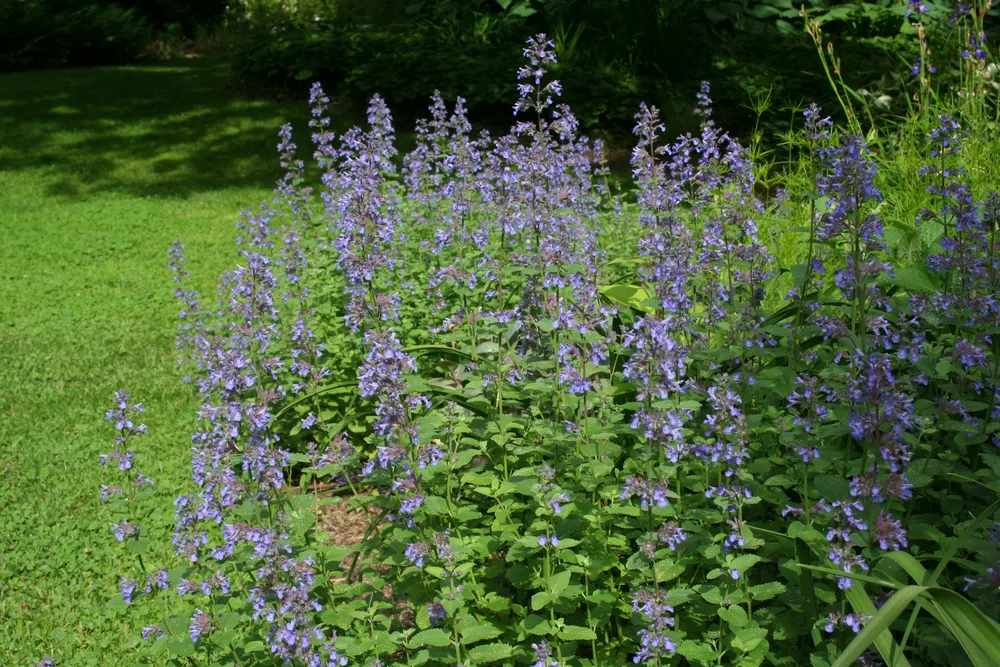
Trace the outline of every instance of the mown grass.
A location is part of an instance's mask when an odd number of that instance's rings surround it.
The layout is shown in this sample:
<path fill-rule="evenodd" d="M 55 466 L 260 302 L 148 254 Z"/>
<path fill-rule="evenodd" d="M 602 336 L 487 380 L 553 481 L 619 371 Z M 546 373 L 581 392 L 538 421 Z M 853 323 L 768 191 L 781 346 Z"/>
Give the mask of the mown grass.
<path fill-rule="evenodd" d="M 176 312 L 165 252 L 174 238 L 184 237 L 197 286 L 214 296 L 211 278 L 233 263 L 234 218 L 240 209 L 266 200 L 279 172 L 274 147 L 278 126 L 288 118 L 306 119 L 306 106 L 250 102 L 232 98 L 223 87 L 224 67 L 208 58 L 167 65 L 22 73 L 0 78 L 0 665 L 25 665 L 45 653 L 62 665 L 129 665 L 137 631 L 106 606 L 125 570 L 134 573 L 137 564 L 115 543 L 99 501 L 99 453 L 107 450 L 112 433 L 102 419 L 114 391 L 121 386 L 145 403 L 150 434 L 136 445 L 137 466 L 155 479 L 157 494 L 143 523 L 155 530 L 172 522 L 172 498 L 186 482 L 188 445 L 197 403 L 191 387 L 181 383 L 173 346 Z"/>

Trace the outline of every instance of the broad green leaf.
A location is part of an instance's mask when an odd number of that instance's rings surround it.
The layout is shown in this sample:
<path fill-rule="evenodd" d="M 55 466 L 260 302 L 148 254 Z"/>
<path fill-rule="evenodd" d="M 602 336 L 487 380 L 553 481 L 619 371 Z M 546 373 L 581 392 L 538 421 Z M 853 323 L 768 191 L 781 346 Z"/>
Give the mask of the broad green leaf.
<path fill-rule="evenodd" d="M 786 588 L 781 582 L 773 581 L 767 583 L 751 586 L 749 590 L 754 601 L 762 601 L 771 599 L 780 594 L 785 592 Z"/>
<path fill-rule="evenodd" d="M 914 267 L 905 267 L 895 269 L 894 276 L 885 278 L 887 282 L 898 286 L 910 294 L 932 294 L 938 289 L 931 280 L 929 276 L 923 271 Z"/>
<path fill-rule="evenodd" d="M 452 638 L 445 630 L 438 628 L 433 628 L 416 633 L 411 637 L 407 644 L 409 647 L 414 648 L 422 646 L 446 647 L 452 645 Z"/>
<path fill-rule="evenodd" d="M 509 645 L 504 643 L 493 643 L 474 647 L 468 651 L 467 656 L 470 664 L 475 665 L 503 660 L 511 656 L 513 652 L 513 648 Z"/>
<path fill-rule="evenodd" d="M 598 287 L 599 291 L 604 297 L 613 302 L 625 307 L 643 312 L 651 313 L 654 310 L 643 304 L 652 296 L 644 287 L 633 285 L 619 284 Z"/>
<path fill-rule="evenodd" d="M 480 621 L 473 625 L 467 627 L 463 627 L 460 631 L 460 636 L 464 644 L 470 644 L 499 636 L 501 632 L 497 627 L 488 622 Z"/>
<path fill-rule="evenodd" d="M 720 653 L 710 646 L 706 644 L 697 643 L 690 640 L 686 640 L 680 644 L 677 652 L 682 656 L 693 662 L 699 662 L 703 664 L 710 663 L 714 664 L 718 660 Z"/>
<path fill-rule="evenodd" d="M 566 641 L 592 641 L 597 639 L 597 635 L 592 629 L 580 626 L 567 625 L 562 628 L 559 633 L 559 638 Z"/>
<path fill-rule="evenodd" d="M 191 657 L 195 655 L 197 650 L 195 643 L 185 635 L 181 638 L 167 641 L 167 648 L 173 655 L 181 657 Z"/>
<path fill-rule="evenodd" d="M 524 628 L 529 634 L 538 635 L 546 635 L 550 633 L 550 628 L 549 621 L 540 615 L 534 614 L 530 614 L 524 619 L 523 624 Z"/>
<path fill-rule="evenodd" d="M 550 592 L 552 593 L 554 597 L 558 597 L 566 589 L 569 584 L 572 574 L 569 570 L 564 570 L 553 575 L 546 581 Z"/>

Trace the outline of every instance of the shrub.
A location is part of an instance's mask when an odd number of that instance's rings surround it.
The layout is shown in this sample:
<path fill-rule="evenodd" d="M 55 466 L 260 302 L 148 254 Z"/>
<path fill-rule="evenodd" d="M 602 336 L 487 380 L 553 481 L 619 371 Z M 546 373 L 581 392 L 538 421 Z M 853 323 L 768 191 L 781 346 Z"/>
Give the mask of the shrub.
<path fill-rule="evenodd" d="M 114 4 L 48 2 L 44 0 L 26 0 L 0 3 L 0 71 L 27 68 L 124 64 L 133 61 L 141 55 L 151 36 L 148 24 L 135 12 Z"/>
<path fill-rule="evenodd" d="M 229 0 L 120 0 L 119 4 L 124 7 L 132 9 L 153 25 L 161 28 L 177 23 L 189 34 L 192 34 L 197 26 L 214 24 L 222 20 L 230 3 Z"/>
<path fill-rule="evenodd" d="M 312 77 L 317 77 L 335 84 L 343 81 L 346 73 L 344 38 L 340 31 L 329 29 L 313 30 L 292 26 L 276 26 L 272 28 L 252 30 L 236 40 L 229 51 L 234 82 L 244 89 L 271 94 L 292 94 L 307 87 L 305 80 Z"/>
<path fill-rule="evenodd" d="M 926 241 L 912 263 L 893 266 L 878 159 L 865 137 L 837 127 L 813 104 L 786 138 L 793 159 L 782 195 L 762 202 L 752 155 L 715 123 L 707 83 L 698 95 L 699 131 L 667 142 L 658 109 L 642 104 L 635 118 L 634 194 L 624 197 L 607 187 L 600 143 L 580 137 L 572 110 L 560 103 L 550 41 L 530 39 L 518 77 L 516 123 L 505 136 L 473 135 L 460 99 L 451 110 L 437 94 L 399 171 L 390 111 L 381 97 L 371 99 L 366 125 L 334 138 L 323 88 L 313 86 L 311 131 L 321 199 L 317 202 L 287 125 L 280 132 L 281 179 L 273 202 L 240 217 L 238 266 L 220 279 L 220 309 L 207 308 L 188 287 L 180 241 L 169 252 L 183 308 L 178 340 L 204 402 L 192 441 L 193 492 L 176 498 L 175 567 L 147 566 L 121 583 L 120 607 L 177 590 L 183 602 L 149 606 L 148 654 L 250 665 L 412 665 L 831 664 L 845 645 L 866 664 L 910 654 L 921 664 L 958 664 L 957 640 L 973 664 L 988 665 L 998 651 L 997 599 L 979 594 L 996 586 L 997 457 L 999 196 L 970 164 L 984 116 L 971 104 L 927 120 L 923 165 L 914 176 L 923 197 L 917 221 Z M 141 477 L 131 471 L 134 405 L 120 395 L 107 417 L 117 426 L 116 449 L 105 458 L 127 477 L 115 484 L 113 536 L 141 555 L 147 535 L 125 517 Z M 331 545 L 315 527 L 322 506 L 342 502 L 366 512 L 371 524 L 358 545 Z M 795 229 L 799 245 L 780 266 L 758 230 L 769 223 Z M 891 624 L 917 594 L 936 620 Z"/>

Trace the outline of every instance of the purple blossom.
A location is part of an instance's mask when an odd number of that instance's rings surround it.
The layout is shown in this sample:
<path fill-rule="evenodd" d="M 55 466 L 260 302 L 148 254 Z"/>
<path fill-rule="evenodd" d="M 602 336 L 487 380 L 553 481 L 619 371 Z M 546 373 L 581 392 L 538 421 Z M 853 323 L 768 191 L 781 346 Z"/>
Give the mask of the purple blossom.
<path fill-rule="evenodd" d="M 543 547 L 550 546 L 559 546 L 559 541 L 558 537 L 554 532 L 550 535 L 540 535 L 537 541 L 539 546 Z"/>
<path fill-rule="evenodd" d="M 409 561 L 416 567 L 421 568 L 424 566 L 424 560 L 429 552 L 429 545 L 425 542 L 409 543 L 405 550 L 404 554 Z"/>
<path fill-rule="evenodd" d="M 550 509 L 557 515 L 561 514 L 562 510 L 562 504 L 570 502 L 568 496 L 564 493 L 559 493 L 552 497 L 547 503 Z"/>
<path fill-rule="evenodd" d="M 657 661 L 661 658 L 672 656 L 676 652 L 677 644 L 665 634 L 674 627 L 673 607 L 666 603 L 666 596 L 663 590 L 652 591 L 640 590 L 634 596 L 632 602 L 632 612 L 641 613 L 650 620 L 650 624 L 645 628 L 639 631 L 640 649 L 633 658 L 634 664 L 639 664 L 649 661 Z"/>
<path fill-rule="evenodd" d="M 907 536 L 905 531 L 902 527 L 901 521 L 893 519 L 891 515 L 882 510 L 876 520 L 875 526 L 873 530 L 873 539 L 877 541 L 880 549 L 887 551 L 892 550 L 897 550 L 908 545 Z"/>
<path fill-rule="evenodd" d="M 197 643 L 202 636 L 211 632 L 213 628 L 211 616 L 197 608 L 191 619 L 189 626 L 189 634 L 193 642 Z"/>
<path fill-rule="evenodd" d="M 983 61 L 987 59 L 987 54 L 985 45 L 986 39 L 985 33 L 981 32 L 977 34 L 970 34 L 968 43 L 960 55 L 963 59 L 973 59 Z"/>
<path fill-rule="evenodd" d="M 301 421 L 300 426 L 301 430 L 309 430 L 317 423 L 317 419 L 315 415 L 311 412 Z"/>
<path fill-rule="evenodd" d="M 831 612 L 828 616 L 823 630 L 828 633 L 833 633 L 835 629 L 841 626 L 849 627 L 856 635 L 861 629 L 873 617 L 859 612 L 854 612 L 846 615 L 838 612 Z"/>
<path fill-rule="evenodd" d="M 131 604 L 133 601 L 139 586 L 138 582 L 129 578 L 122 578 L 119 583 L 119 590 L 126 604 Z"/>
<path fill-rule="evenodd" d="M 677 525 L 673 520 L 665 524 L 659 529 L 658 534 L 659 540 L 667 544 L 672 551 L 676 551 L 682 542 L 686 540 L 687 536 L 683 528 Z"/>
<path fill-rule="evenodd" d="M 118 542 L 122 542 L 129 538 L 137 537 L 140 531 L 140 527 L 137 525 L 129 523 L 126 519 L 120 522 L 111 526 L 111 530 Z"/>
<path fill-rule="evenodd" d="M 661 508 L 666 507 L 669 503 L 667 496 L 668 487 L 665 483 L 646 479 L 641 477 L 628 477 L 620 495 L 620 500 L 626 500 L 634 496 L 639 497 L 641 509 L 646 509 L 654 505 Z"/>
<path fill-rule="evenodd" d="M 438 602 L 427 603 L 427 609 L 429 620 L 432 626 L 439 626 L 445 618 L 447 614 L 445 607 Z"/>
<path fill-rule="evenodd" d="M 533 663 L 531 667 L 559 667 L 559 663 L 555 661 L 551 660 L 552 653 L 548 646 L 547 642 L 542 641 L 537 644 L 533 643 L 532 642 L 531 647 L 534 652 L 536 661 Z"/>

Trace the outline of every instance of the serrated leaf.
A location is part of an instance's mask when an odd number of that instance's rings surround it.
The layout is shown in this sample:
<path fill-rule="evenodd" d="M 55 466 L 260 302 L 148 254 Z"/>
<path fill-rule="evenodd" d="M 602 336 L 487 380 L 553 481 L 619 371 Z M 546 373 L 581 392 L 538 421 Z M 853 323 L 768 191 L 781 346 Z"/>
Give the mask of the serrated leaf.
<path fill-rule="evenodd" d="M 193 657 L 196 653 L 196 646 L 193 641 L 192 642 L 188 636 L 181 639 L 169 640 L 166 647 L 173 655 L 181 657 Z"/>
<path fill-rule="evenodd" d="M 422 508 L 424 512 L 430 515 L 440 516 L 449 514 L 449 510 L 447 501 L 444 497 L 430 495 L 425 497 Z"/>
<path fill-rule="evenodd" d="M 471 644 L 488 639 L 494 638 L 500 635 L 501 631 L 495 626 L 488 622 L 483 621 L 471 626 L 460 629 L 460 636 L 464 644 Z"/>
<path fill-rule="evenodd" d="M 548 620 L 541 616 L 536 614 L 530 614 L 524 619 L 523 624 L 525 629 L 529 634 L 538 635 L 546 635 L 550 633 L 550 626 Z"/>
<path fill-rule="evenodd" d="M 718 660 L 720 653 L 710 646 L 706 644 L 697 643 L 690 640 L 686 640 L 679 645 L 677 652 L 681 655 L 691 661 L 706 663 L 714 663 Z"/>
<path fill-rule="evenodd" d="M 772 581 L 767 583 L 751 586 L 750 591 L 752 598 L 756 601 L 762 601 L 771 599 L 785 592 L 786 588 L 781 582 Z"/>
<path fill-rule="evenodd" d="M 923 271 L 914 267 L 904 267 L 895 269 L 893 276 L 886 279 L 889 283 L 899 286 L 907 292 L 913 294 L 931 294 L 936 292 L 938 288 L 932 281 L 928 275 Z"/>
<path fill-rule="evenodd" d="M 445 631 L 439 628 L 431 628 L 417 633 L 411 637 L 407 643 L 409 647 L 414 648 L 421 646 L 444 647 L 451 646 L 452 642 L 451 636 Z"/>
<path fill-rule="evenodd" d="M 742 628 L 735 636 L 732 641 L 734 647 L 745 653 L 750 652 L 760 644 L 767 637 L 767 631 L 762 628 Z"/>
<path fill-rule="evenodd" d="M 547 591 L 540 591 L 531 596 L 531 606 L 533 610 L 539 610 L 543 608 L 551 602 L 551 597 Z"/>
<path fill-rule="evenodd" d="M 597 639 L 597 635 L 592 629 L 580 626 L 567 625 L 562 628 L 559 633 L 559 638 L 568 641 L 592 641 Z"/>
<path fill-rule="evenodd" d="M 749 619 L 745 610 L 740 605 L 732 605 L 728 607 L 722 607 L 718 609 L 718 613 L 719 617 L 726 621 L 729 625 L 735 628 L 741 628 L 747 625 Z"/>
<path fill-rule="evenodd" d="M 565 570 L 551 576 L 547 581 L 547 586 L 554 597 L 557 597 L 566 589 L 569 584 L 572 574 L 569 570 Z"/>
<path fill-rule="evenodd" d="M 741 574 L 745 573 L 748 570 L 762 560 L 761 557 L 754 554 L 743 554 L 733 559 L 729 565 L 732 568 L 736 569 Z"/>
<path fill-rule="evenodd" d="M 665 560 L 660 560 L 655 563 L 654 567 L 656 571 L 658 579 L 661 583 L 670 581 L 680 576 L 686 570 L 683 565 Z"/>
<path fill-rule="evenodd" d="M 509 645 L 504 643 L 496 643 L 476 646 L 470 649 L 467 654 L 469 662 L 474 665 L 497 661 L 505 659 L 511 656 L 513 652 L 513 648 Z"/>

